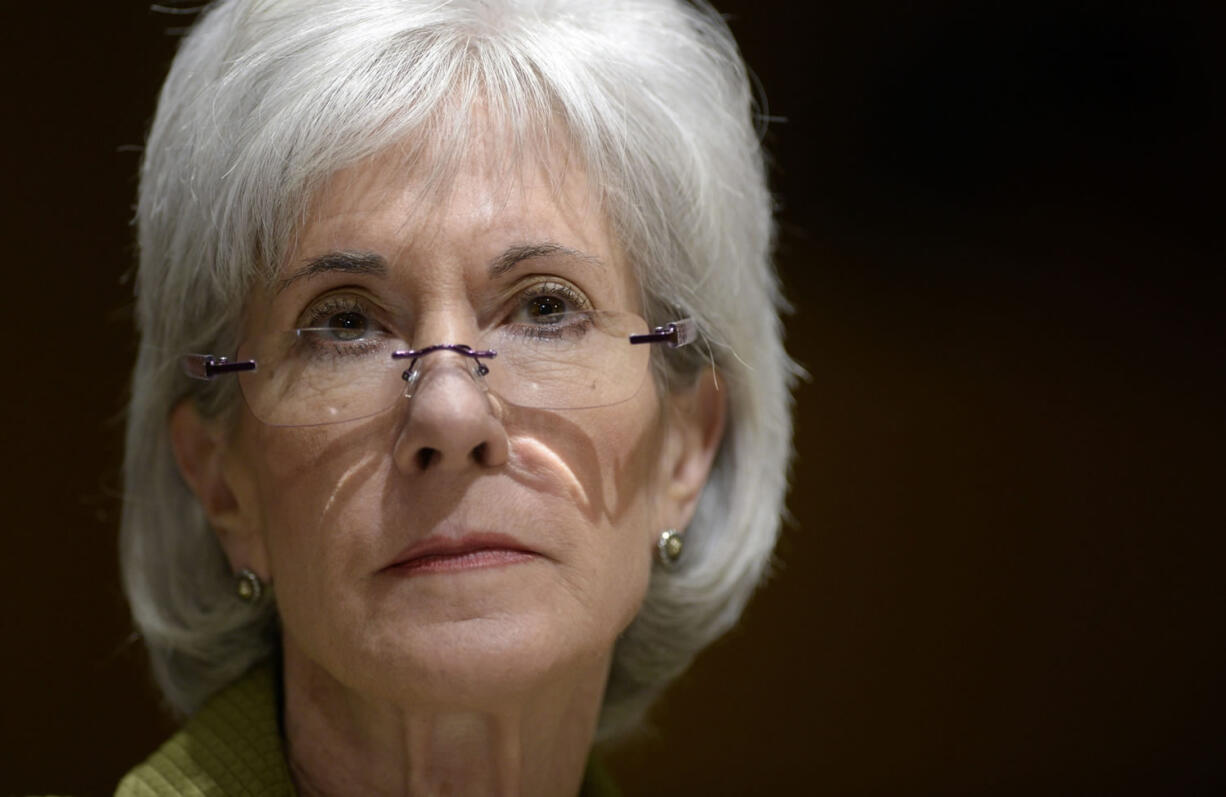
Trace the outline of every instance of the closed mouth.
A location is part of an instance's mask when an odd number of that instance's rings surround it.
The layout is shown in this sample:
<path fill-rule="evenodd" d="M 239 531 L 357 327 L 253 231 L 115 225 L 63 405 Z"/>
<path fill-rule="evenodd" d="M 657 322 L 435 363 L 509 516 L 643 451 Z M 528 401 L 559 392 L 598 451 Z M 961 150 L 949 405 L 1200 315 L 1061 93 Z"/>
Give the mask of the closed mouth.
<path fill-rule="evenodd" d="M 436 537 L 424 539 L 400 554 L 383 571 L 403 575 L 450 572 L 503 566 L 529 561 L 538 557 L 537 553 L 507 535 L 495 534 L 472 534 L 459 539 L 451 539 Z"/>

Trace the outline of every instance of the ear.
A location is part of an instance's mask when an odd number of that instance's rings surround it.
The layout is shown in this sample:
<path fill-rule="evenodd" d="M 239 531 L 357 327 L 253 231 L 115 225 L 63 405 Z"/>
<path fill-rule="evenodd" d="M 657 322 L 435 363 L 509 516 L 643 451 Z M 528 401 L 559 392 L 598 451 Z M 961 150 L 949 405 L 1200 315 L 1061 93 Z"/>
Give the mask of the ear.
<path fill-rule="evenodd" d="M 671 408 L 660 477 L 667 481 L 661 520 L 666 527 L 684 531 L 692 518 L 723 438 L 726 422 L 727 396 L 714 369 L 707 368 L 697 379 L 691 388 L 675 394 L 670 398 Z"/>
<path fill-rule="evenodd" d="M 253 570 L 262 580 L 269 581 L 268 557 L 259 525 L 253 520 L 259 516 L 246 472 L 234 466 L 230 442 L 226 433 L 219 423 L 204 419 L 191 399 L 183 399 L 173 409 L 169 418 L 169 428 L 174 455 L 182 477 L 195 494 L 234 571 L 246 568 Z"/>

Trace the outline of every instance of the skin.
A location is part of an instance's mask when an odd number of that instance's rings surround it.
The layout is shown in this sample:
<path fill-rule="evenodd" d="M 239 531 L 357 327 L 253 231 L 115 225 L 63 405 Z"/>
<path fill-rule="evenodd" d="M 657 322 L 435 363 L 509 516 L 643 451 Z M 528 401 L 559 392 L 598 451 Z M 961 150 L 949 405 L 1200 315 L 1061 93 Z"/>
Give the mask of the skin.
<path fill-rule="evenodd" d="M 658 534 L 687 525 L 723 432 L 724 405 L 709 373 L 687 391 L 661 398 L 650 379 L 628 401 L 589 410 L 549 411 L 514 407 L 483 391 L 458 355 L 440 352 L 423 361 L 423 377 L 415 396 L 364 420 L 314 427 L 272 427 L 255 418 L 244 404 L 228 429 L 201 417 L 189 401 L 175 407 L 170 426 L 178 460 L 235 569 L 248 567 L 274 586 L 283 632 L 286 737 L 293 776 L 303 794 L 575 794 L 579 788 L 617 636 L 634 618 L 645 596 Z M 281 268 L 282 283 L 252 295 L 244 321 L 247 335 L 298 327 L 323 297 L 349 296 L 419 345 L 473 342 L 481 329 L 502 322 L 524 288 L 562 282 L 599 308 L 637 311 L 638 285 L 580 171 L 560 157 L 507 172 L 507 153 L 492 145 L 469 151 L 445 194 L 432 193 L 392 155 L 380 157 L 338 173 L 320 193 L 307 223 Z M 530 552 L 485 566 L 408 574 L 389 567 L 406 548 L 426 538 L 458 538 L 478 531 L 510 535 Z M 312 260 L 336 252 L 374 253 L 386 264 L 385 274 L 322 271 L 294 277 Z M 565 249 L 521 260 L 494 276 L 488 266 L 517 247 L 544 243 Z M 551 183 L 549 165 L 566 180 Z"/>

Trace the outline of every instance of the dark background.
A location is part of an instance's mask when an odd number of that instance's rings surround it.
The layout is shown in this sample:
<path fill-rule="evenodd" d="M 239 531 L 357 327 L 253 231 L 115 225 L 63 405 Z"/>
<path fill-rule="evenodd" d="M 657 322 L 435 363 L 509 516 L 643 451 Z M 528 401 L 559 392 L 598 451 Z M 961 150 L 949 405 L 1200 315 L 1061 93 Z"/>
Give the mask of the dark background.
<path fill-rule="evenodd" d="M 775 572 L 738 629 L 706 653 L 658 706 L 653 730 L 609 757 L 627 794 L 1186 794 L 1221 793 L 1226 784 L 1224 585 L 1222 260 L 1223 22 L 1220 3 L 929 2 L 752 2 L 720 1 L 770 102 L 768 144 L 781 211 L 780 270 L 797 312 L 789 319 L 789 347 L 812 375 L 799 391 L 794 487 Z M 102 793 L 168 735 L 119 591 L 115 550 L 123 391 L 134 348 L 130 318 L 131 212 L 140 145 L 180 27 L 192 18 L 154 14 L 141 2 L 9 5 L 3 30 L 7 329 L 2 396 L 4 529 L 0 745 L 0 793 Z"/>

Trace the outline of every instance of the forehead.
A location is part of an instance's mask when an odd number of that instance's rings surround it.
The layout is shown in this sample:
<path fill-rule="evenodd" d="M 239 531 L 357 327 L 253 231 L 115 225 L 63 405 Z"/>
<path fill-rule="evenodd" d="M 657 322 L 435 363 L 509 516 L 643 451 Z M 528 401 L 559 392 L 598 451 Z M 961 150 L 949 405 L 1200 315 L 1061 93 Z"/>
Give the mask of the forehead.
<path fill-rule="evenodd" d="M 580 160 L 573 154 L 562 136 L 545 134 L 542 143 L 523 145 L 521 136 L 505 135 L 476 117 L 462 141 L 394 146 L 333 174 L 314 194 L 304 224 L 281 271 L 292 270 L 297 260 L 326 249 L 371 248 L 393 261 L 403 256 L 467 248 L 475 256 L 482 247 L 492 249 L 514 242 L 548 241 L 585 251 L 622 268 L 624 259 L 597 194 Z"/>

